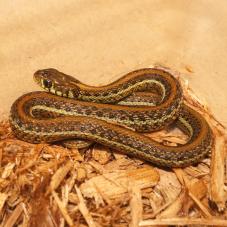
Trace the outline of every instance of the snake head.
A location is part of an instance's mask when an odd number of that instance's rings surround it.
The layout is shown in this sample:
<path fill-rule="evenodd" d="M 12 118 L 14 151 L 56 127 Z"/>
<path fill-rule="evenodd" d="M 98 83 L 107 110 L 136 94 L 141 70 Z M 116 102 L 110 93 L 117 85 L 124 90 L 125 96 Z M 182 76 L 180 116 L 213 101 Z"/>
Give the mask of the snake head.
<path fill-rule="evenodd" d="M 71 98 L 76 98 L 78 97 L 80 93 L 80 89 L 78 85 L 81 82 L 76 79 L 57 70 L 52 68 L 48 68 L 50 69 L 45 69 L 39 70 L 34 73 L 34 79 L 36 83 L 47 91 L 57 95 L 66 97 Z"/>

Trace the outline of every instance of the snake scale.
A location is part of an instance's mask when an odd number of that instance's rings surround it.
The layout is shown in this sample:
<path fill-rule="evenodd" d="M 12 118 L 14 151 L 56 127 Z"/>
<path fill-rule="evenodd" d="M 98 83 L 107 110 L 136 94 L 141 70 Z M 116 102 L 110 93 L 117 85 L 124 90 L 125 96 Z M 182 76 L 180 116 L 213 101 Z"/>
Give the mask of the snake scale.
<path fill-rule="evenodd" d="M 34 80 L 48 92 L 40 91 L 28 93 L 18 98 L 13 104 L 11 108 L 10 122 L 13 132 L 19 139 L 33 143 L 50 143 L 74 138 L 92 141 L 99 143 L 119 151 L 142 159 L 163 167 L 182 167 L 197 163 L 203 159 L 210 151 L 213 143 L 213 134 L 207 122 L 201 115 L 191 108 L 183 103 L 183 94 L 181 86 L 178 80 L 168 72 L 160 69 L 152 68 L 146 68 L 130 72 L 114 82 L 104 86 L 97 87 L 84 84 L 78 80 L 55 69 L 50 69 L 38 70 L 34 75 Z M 185 144 L 177 146 L 167 146 L 157 142 L 138 132 L 145 132 L 154 131 L 162 129 L 173 122 L 185 133 L 190 137 Z M 154 104 L 152 96 L 147 92 L 155 93 L 159 100 Z"/>

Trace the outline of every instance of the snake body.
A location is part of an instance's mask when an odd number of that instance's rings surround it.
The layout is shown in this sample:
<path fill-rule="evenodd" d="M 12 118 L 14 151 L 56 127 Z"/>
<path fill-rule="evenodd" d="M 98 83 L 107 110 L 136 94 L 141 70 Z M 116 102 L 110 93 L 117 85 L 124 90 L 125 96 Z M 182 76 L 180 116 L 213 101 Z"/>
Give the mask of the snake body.
<path fill-rule="evenodd" d="M 211 149 L 213 141 L 212 131 L 204 118 L 198 113 L 183 103 L 182 89 L 177 79 L 167 72 L 159 69 L 148 68 L 137 70 L 127 74 L 109 85 L 97 87 L 85 85 L 76 79 L 68 75 L 62 73 L 54 69 L 39 70 L 34 75 L 34 80 L 48 92 L 33 92 L 23 95 L 15 101 L 11 108 L 10 122 L 14 133 L 20 139 L 33 143 L 47 142 L 48 143 L 69 139 L 76 138 L 94 141 L 130 155 L 138 157 L 151 162 L 156 165 L 170 167 L 181 167 L 196 163 L 202 160 Z M 176 120 L 177 126 L 190 136 L 186 144 L 175 147 L 165 146 L 137 132 L 145 132 L 159 130 Z M 149 102 L 153 96 L 146 95 L 144 99 L 134 97 L 132 96 L 139 92 L 154 92 L 160 97 L 154 106 L 153 102 Z M 131 102 L 132 106 L 127 104 Z"/>

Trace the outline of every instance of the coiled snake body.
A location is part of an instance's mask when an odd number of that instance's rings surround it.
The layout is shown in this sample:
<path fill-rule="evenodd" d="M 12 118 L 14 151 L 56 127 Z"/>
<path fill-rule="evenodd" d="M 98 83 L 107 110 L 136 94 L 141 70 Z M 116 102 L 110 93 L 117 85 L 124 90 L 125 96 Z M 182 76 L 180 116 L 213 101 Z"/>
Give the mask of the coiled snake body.
<path fill-rule="evenodd" d="M 130 155 L 138 157 L 160 166 L 173 167 L 181 167 L 196 163 L 202 160 L 211 149 L 213 141 L 212 131 L 203 117 L 198 113 L 183 103 L 182 89 L 178 81 L 169 73 L 159 69 L 148 68 L 131 72 L 109 85 L 98 87 L 89 86 L 84 84 L 72 77 L 53 69 L 38 70 L 34 75 L 35 81 L 49 92 L 33 92 L 23 95 L 15 101 L 11 108 L 10 122 L 14 133 L 18 138 L 32 143 L 51 142 L 59 141 L 76 138 L 94 141 Z M 158 130 L 163 128 L 175 120 L 177 126 L 190 136 L 186 144 L 175 147 L 169 146 L 165 146 L 139 133 Z M 149 96 L 146 92 L 154 92 L 159 98 L 154 105 L 154 96 Z"/>

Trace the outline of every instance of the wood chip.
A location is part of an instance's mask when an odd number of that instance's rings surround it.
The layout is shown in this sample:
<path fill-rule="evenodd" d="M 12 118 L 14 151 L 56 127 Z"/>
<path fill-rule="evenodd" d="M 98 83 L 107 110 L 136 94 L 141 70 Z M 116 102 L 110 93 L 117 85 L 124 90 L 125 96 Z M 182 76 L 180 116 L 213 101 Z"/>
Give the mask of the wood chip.
<path fill-rule="evenodd" d="M 142 219 L 142 212 L 143 210 L 141 190 L 138 186 L 133 184 L 129 184 L 129 194 L 131 197 L 130 201 L 131 217 L 132 221 L 131 222 L 130 227 L 138 227 L 139 223 Z"/>
<path fill-rule="evenodd" d="M 177 175 L 181 180 L 187 189 L 188 189 L 189 193 L 188 193 L 189 195 L 196 204 L 201 210 L 204 215 L 208 217 L 211 217 L 210 211 L 201 203 L 200 198 L 201 198 L 206 194 L 207 190 L 202 181 L 198 181 L 195 183 L 190 182 L 190 181 L 187 176 L 182 169 L 174 169 Z"/>
<path fill-rule="evenodd" d="M 75 187 L 79 201 L 78 207 L 81 213 L 85 219 L 89 227 L 96 227 L 96 225 L 92 217 L 87 208 L 83 197 L 80 190 L 76 185 Z"/>
<path fill-rule="evenodd" d="M 212 213 L 211 215 L 209 211 L 201 202 L 193 193 L 189 192 L 189 195 L 201 210 L 203 214 L 207 217 L 212 218 Z"/>
<path fill-rule="evenodd" d="M 227 220 L 223 220 L 216 218 L 209 219 L 199 218 L 170 218 L 168 219 L 158 219 L 141 221 L 139 224 L 139 226 L 154 226 L 173 225 L 177 225 L 181 226 L 183 225 L 185 226 L 190 225 L 209 226 L 222 226 L 226 227 L 227 225 Z"/>
<path fill-rule="evenodd" d="M 185 67 L 186 71 L 190 73 L 194 73 L 194 71 L 192 67 L 193 66 L 187 65 L 185 65 Z"/>
<path fill-rule="evenodd" d="M 82 167 L 78 167 L 77 169 L 76 167 L 77 175 L 77 179 L 76 177 L 77 181 L 82 182 L 86 179 L 87 175 L 87 173 L 86 169 Z"/>
<path fill-rule="evenodd" d="M 0 147 L 0 168 L 2 165 L 2 158 L 3 152 L 2 147 Z"/>
<path fill-rule="evenodd" d="M 35 165 L 37 160 L 38 159 L 41 152 L 45 146 L 44 144 L 40 144 L 36 145 L 36 146 L 34 150 L 34 157 L 30 158 L 32 159 L 28 161 L 29 162 L 25 164 L 22 168 L 18 168 L 16 172 L 17 174 L 21 173 Z"/>
<path fill-rule="evenodd" d="M 188 186 L 189 191 L 195 196 L 199 199 L 200 199 L 204 198 L 207 194 L 208 188 L 207 190 L 207 186 L 203 180 L 197 180 L 193 182 L 190 182 L 190 184 Z"/>
<path fill-rule="evenodd" d="M 177 215 L 180 211 L 185 201 L 185 197 L 186 197 L 185 191 L 182 191 L 178 197 L 177 197 L 175 201 L 170 204 L 172 205 L 170 205 L 162 212 L 158 215 L 157 214 L 157 218 L 164 219 L 164 218 L 177 217 Z"/>
<path fill-rule="evenodd" d="M 209 196 L 211 201 L 216 204 L 217 207 L 220 212 L 224 210 L 226 208 L 225 205 L 227 199 L 227 195 L 224 189 L 225 173 L 225 164 L 226 152 L 225 139 L 216 132 L 216 135 L 214 147 L 212 150 L 211 174 L 210 188 L 210 192 Z"/>
<path fill-rule="evenodd" d="M 8 194 L 4 193 L 0 193 L 0 214 L 5 203 L 7 198 L 8 198 Z"/>
<path fill-rule="evenodd" d="M 16 208 L 14 210 L 10 216 L 7 220 L 5 224 L 2 226 L 7 227 L 13 227 L 16 223 L 21 215 L 23 211 L 23 204 L 21 203 L 19 204 L 18 204 Z"/>
<path fill-rule="evenodd" d="M 73 221 L 69 215 L 64 205 L 64 204 L 60 199 L 55 191 L 52 191 L 52 196 L 53 194 L 54 199 L 56 202 L 60 211 L 61 211 L 61 213 L 64 218 L 69 226 L 73 226 Z"/>
<path fill-rule="evenodd" d="M 69 160 L 66 164 L 59 168 L 53 176 L 52 176 L 50 184 L 50 188 L 52 191 L 58 188 L 58 187 L 62 181 L 68 173 L 73 167 L 73 163 L 70 161 Z"/>
<path fill-rule="evenodd" d="M 101 164 L 106 164 L 111 158 L 111 154 L 110 149 L 96 144 L 92 150 L 92 155 L 93 159 L 100 163 Z"/>
<path fill-rule="evenodd" d="M 157 184 L 159 180 L 159 175 L 157 171 L 153 168 L 148 166 L 143 168 L 134 170 L 128 170 L 130 171 L 125 170 L 119 171 L 112 173 L 105 174 L 91 178 L 91 179 L 81 185 L 80 188 L 84 196 L 90 198 L 95 197 L 96 191 L 94 187 L 95 184 L 97 186 L 102 193 L 113 199 L 118 197 L 125 193 L 127 193 L 128 189 L 129 182 L 133 182 L 135 186 L 136 184 L 140 189 L 144 188 L 151 187 Z"/>
<path fill-rule="evenodd" d="M 4 169 L 1 176 L 2 179 L 5 179 L 9 177 L 13 171 L 14 166 L 15 168 L 15 163 L 8 163 L 4 168 Z"/>

